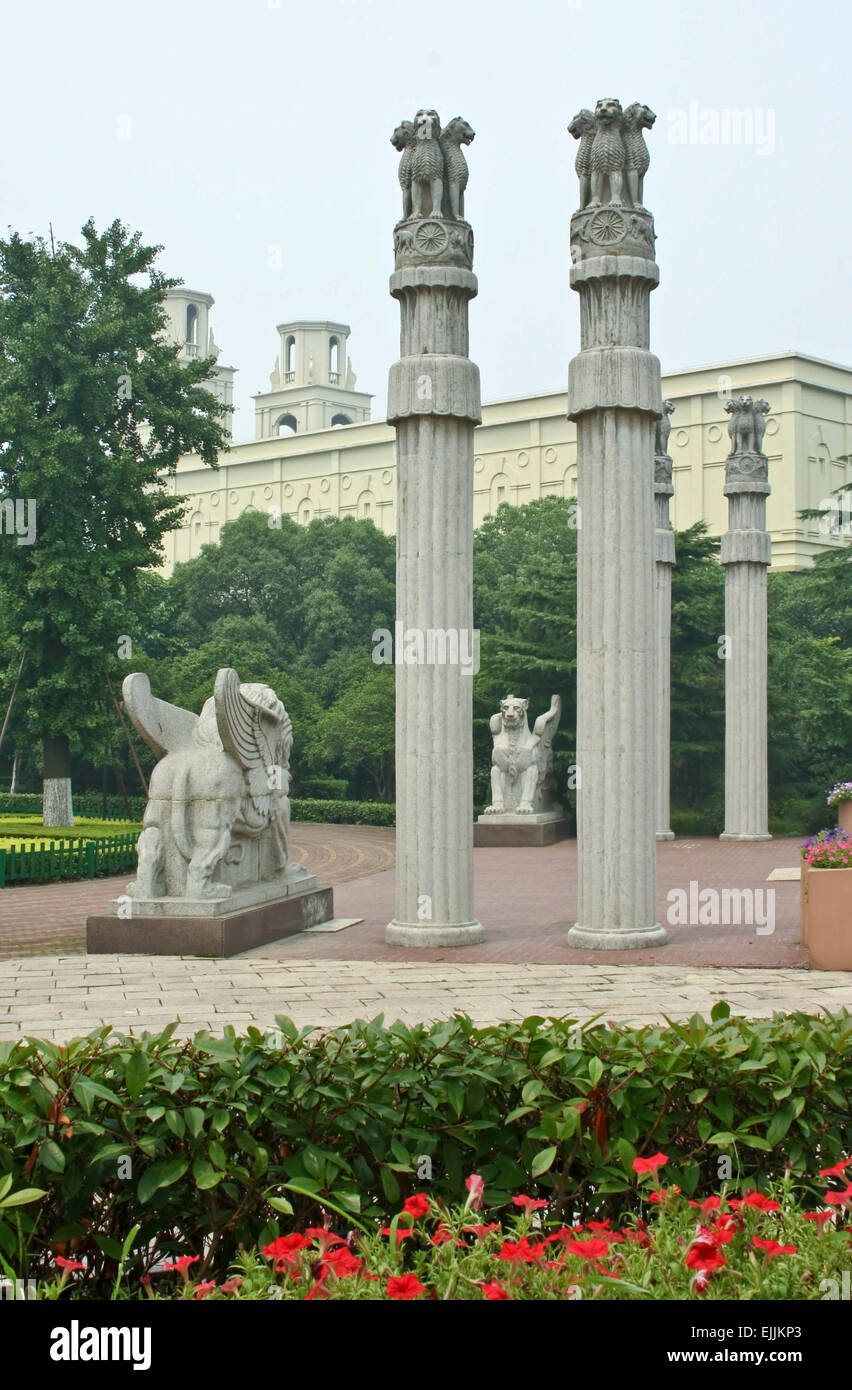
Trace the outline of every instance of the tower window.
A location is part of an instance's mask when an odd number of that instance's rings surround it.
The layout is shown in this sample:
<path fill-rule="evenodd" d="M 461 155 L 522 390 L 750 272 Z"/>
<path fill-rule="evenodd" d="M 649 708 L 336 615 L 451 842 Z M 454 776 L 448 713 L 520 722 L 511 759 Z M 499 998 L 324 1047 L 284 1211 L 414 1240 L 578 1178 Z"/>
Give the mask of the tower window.
<path fill-rule="evenodd" d="M 342 413 L 337 413 L 332 417 L 331 422 L 332 427 L 342 426 L 351 424 L 352 422 L 351 418 Z"/>
<path fill-rule="evenodd" d="M 296 353 L 296 343 L 294 335 L 289 335 L 285 342 L 285 383 L 292 383 L 295 379 Z"/>
<path fill-rule="evenodd" d="M 275 427 L 275 433 L 280 436 L 294 435 L 297 431 L 298 427 L 298 423 L 295 417 L 289 413 L 285 413 L 278 418 Z"/>
<path fill-rule="evenodd" d="M 185 344 L 188 354 L 192 356 L 197 355 L 198 339 L 198 307 L 194 304 L 188 304 L 186 311 L 186 327 Z"/>
<path fill-rule="evenodd" d="M 335 385 L 339 384 L 340 369 L 339 368 L 340 354 L 339 339 L 335 336 L 330 339 L 329 350 L 329 380 L 330 384 Z"/>

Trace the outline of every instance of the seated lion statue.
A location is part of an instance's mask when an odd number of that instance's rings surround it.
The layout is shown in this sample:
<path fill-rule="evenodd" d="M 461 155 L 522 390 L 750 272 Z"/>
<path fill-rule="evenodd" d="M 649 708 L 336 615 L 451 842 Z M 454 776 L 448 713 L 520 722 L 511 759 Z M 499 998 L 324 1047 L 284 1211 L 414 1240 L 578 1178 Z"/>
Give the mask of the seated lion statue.
<path fill-rule="evenodd" d="M 561 713 L 561 698 L 553 695 L 550 710 L 538 718 L 530 732 L 527 713 L 529 701 L 510 694 L 500 702 L 500 711 L 489 720 L 493 743 L 491 776 L 492 802 L 484 809 L 486 815 L 517 814 L 537 814 L 562 810 L 553 798 L 554 786 L 552 744 Z"/>

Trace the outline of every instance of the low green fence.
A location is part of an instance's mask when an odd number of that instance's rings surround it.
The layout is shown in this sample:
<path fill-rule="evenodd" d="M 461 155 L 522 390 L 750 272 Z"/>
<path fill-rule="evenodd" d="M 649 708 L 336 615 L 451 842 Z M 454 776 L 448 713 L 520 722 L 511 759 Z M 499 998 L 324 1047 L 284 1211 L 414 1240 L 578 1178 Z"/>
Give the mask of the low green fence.
<path fill-rule="evenodd" d="M 108 875 L 136 869 L 138 831 L 121 835 L 96 839 L 66 839 L 55 841 L 34 841 L 28 846 L 22 845 L 0 850 L 0 889 L 16 883 L 36 882 L 61 878 L 92 878 L 98 875 Z"/>

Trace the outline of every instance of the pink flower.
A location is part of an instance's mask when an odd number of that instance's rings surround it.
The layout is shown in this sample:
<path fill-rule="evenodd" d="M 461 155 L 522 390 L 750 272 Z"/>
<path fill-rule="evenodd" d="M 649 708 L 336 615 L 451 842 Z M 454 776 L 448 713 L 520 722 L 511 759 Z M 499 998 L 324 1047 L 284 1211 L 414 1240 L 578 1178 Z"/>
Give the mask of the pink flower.
<path fill-rule="evenodd" d="M 203 1298 L 210 1290 L 216 1288 L 216 1281 L 213 1280 L 199 1282 L 195 1287 L 195 1291 L 194 1296 L 196 1300 Z"/>
<path fill-rule="evenodd" d="M 465 1180 L 465 1186 L 468 1192 L 468 1196 L 465 1205 L 465 1210 L 471 1209 L 478 1210 L 482 1208 L 484 1193 L 484 1181 L 480 1175 L 473 1173 Z"/>
<path fill-rule="evenodd" d="M 69 1272 L 76 1270 L 83 1270 L 87 1267 L 82 1263 L 78 1261 L 70 1260 L 61 1256 L 55 1256 L 55 1264 L 64 1271 Z"/>

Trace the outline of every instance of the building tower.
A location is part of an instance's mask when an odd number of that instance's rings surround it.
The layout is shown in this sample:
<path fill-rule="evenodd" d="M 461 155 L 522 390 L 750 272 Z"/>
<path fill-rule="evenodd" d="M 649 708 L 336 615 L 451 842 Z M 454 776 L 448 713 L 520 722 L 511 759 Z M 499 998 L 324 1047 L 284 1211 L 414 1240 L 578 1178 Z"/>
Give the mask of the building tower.
<path fill-rule="evenodd" d="M 271 390 L 255 396 L 255 438 L 261 439 L 330 428 L 369 420 L 372 395 L 355 390 L 356 380 L 347 351 L 350 328 L 345 324 L 315 321 L 295 321 L 277 325 L 280 347 L 270 379 Z"/>
<path fill-rule="evenodd" d="M 168 318 L 168 338 L 180 346 L 179 361 L 187 362 L 198 357 L 213 356 L 218 359 L 220 350 L 215 342 L 210 324 L 210 311 L 215 301 L 211 295 L 180 286 L 167 290 L 164 308 Z M 215 375 L 204 385 L 224 405 L 233 406 L 235 368 L 218 364 Z M 226 432 L 232 435 L 232 417 L 230 413 L 222 422 Z"/>

